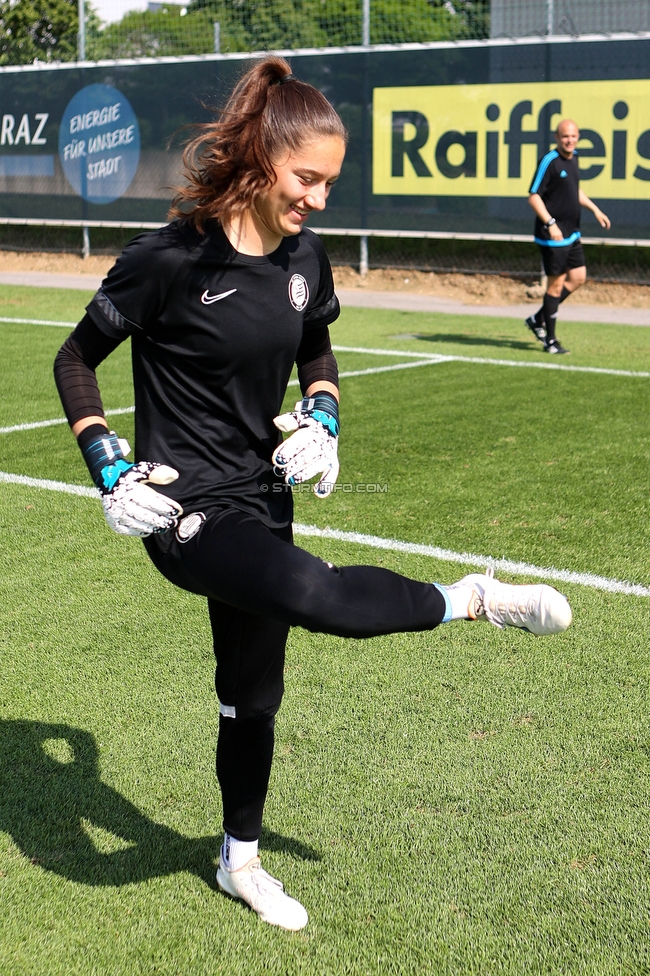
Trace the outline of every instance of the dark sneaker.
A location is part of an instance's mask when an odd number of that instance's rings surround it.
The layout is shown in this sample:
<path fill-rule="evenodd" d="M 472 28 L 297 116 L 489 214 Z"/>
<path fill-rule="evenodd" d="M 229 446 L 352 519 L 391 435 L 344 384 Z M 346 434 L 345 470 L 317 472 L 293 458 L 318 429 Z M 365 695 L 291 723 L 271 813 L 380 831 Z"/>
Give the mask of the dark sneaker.
<path fill-rule="evenodd" d="M 555 340 L 551 340 L 550 342 L 545 342 L 544 347 L 544 351 L 551 354 L 566 354 L 570 351 L 560 345 L 559 341 Z"/>
<path fill-rule="evenodd" d="M 541 343 L 545 344 L 546 340 L 546 331 L 543 325 L 538 324 L 535 316 L 531 316 L 525 320 L 525 324 Z"/>

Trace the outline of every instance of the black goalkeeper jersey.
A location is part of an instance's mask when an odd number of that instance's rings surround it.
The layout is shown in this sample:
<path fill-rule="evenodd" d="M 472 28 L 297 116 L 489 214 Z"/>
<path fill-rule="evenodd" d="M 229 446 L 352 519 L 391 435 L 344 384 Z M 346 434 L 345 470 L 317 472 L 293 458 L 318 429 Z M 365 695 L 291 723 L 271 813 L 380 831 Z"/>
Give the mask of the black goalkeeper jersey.
<path fill-rule="evenodd" d="M 272 420 L 280 411 L 287 384 L 305 332 L 331 323 L 340 315 L 329 262 L 321 242 L 313 232 L 303 229 L 299 235 L 284 238 L 277 250 L 266 256 L 249 256 L 235 251 L 218 224 L 204 236 L 176 221 L 156 232 L 140 235 L 127 246 L 86 311 L 102 332 L 116 340 L 131 336 L 135 396 L 136 458 L 165 463 L 179 470 L 180 478 L 163 491 L 179 501 L 187 513 L 214 504 L 226 504 L 255 515 L 269 526 L 287 525 L 292 516 L 291 491 L 272 489 L 283 483 L 272 472 L 271 454 L 281 438 Z"/>
<path fill-rule="evenodd" d="M 540 246 L 560 247 L 569 245 L 581 237 L 580 226 L 581 208 L 579 202 L 579 170 L 576 150 L 568 160 L 555 149 L 546 154 L 539 163 L 529 191 L 530 194 L 537 193 L 542 199 L 551 216 L 555 218 L 564 239 L 560 241 L 553 241 L 550 237 L 549 231 L 540 219 L 536 217 L 534 233 L 535 240 Z"/>

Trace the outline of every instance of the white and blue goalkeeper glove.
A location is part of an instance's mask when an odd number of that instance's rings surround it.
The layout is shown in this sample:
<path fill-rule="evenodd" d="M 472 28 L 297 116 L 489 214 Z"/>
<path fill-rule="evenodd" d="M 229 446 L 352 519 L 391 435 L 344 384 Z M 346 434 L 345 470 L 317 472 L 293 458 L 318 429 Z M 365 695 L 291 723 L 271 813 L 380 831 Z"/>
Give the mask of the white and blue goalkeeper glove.
<path fill-rule="evenodd" d="M 286 484 L 295 485 L 321 475 L 313 490 L 319 498 L 327 497 L 334 489 L 339 471 L 337 451 L 339 429 L 338 404 L 336 398 L 330 393 L 321 391 L 297 403 L 294 411 L 277 416 L 273 422 L 278 429 L 292 434 L 276 448 L 272 456 L 275 473 L 283 478 Z"/>
<path fill-rule="evenodd" d="M 167 485 L 178 479 L 178 472 L 168 465 L 142 461 L 130 464 L 123 455 L 130 452 L 127 443 L 118 439 L 116 435 L 97 424 L 90 426 L 80 433 L 78 441 L 94 482 L 101 492 L 101 499 L 106 519 L 111 529 L 119 534 L 142 537 L 163 532 L 175 526 L 183 511 L 178 503 L 156 491 L 148 485 Z"/>

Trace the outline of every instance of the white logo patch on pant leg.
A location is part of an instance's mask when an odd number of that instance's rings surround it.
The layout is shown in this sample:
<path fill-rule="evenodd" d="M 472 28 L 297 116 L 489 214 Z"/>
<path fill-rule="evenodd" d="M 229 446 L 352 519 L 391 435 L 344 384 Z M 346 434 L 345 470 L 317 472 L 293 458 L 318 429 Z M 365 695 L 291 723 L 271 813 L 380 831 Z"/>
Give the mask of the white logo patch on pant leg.
<path fill-rule="evenodd" d="M 196 535 L 207 518 L 203 512 L 197 512 L 182 518 L 178 524 L 176 531 L 176 537 L 179 542 L 184 543 L 188 541 Z"/>

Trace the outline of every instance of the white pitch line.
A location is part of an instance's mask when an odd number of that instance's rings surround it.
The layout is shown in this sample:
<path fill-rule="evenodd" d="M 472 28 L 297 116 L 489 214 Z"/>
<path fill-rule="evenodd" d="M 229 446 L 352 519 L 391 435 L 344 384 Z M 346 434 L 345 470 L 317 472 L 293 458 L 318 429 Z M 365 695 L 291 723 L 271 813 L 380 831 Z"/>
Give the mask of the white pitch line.
<path fill-rule="evenodd" d="M 0 434 L 5 434 L 66 424 L 67 418 L 55 418 L 49 420 L 19 424 L 6 427 L 0 427 Z M 118 408 L 104 411 L 106 416 L 129 414 L 135 412 L 135 407 L 131 406 L 124 408 Z"/>
<path fill-rule="evenodd" d="M 455 355 L 445 355 L 418 351 L 390 350 L 362 347 L 351 347 L 332 345 L 333 351 L 344 352 L 351 352 L 374 355 L 409 357 L 428 360 L 439 363 L 456 361 L 479 364 L 538 369 L 556 371 L 613 375 L 642 378 L 650 378 L 650 372 L 622 370 L 607 368 L 590 367 L 546 362 L 537 362 L 497 359 L 482 357 L 467 357 Z M 0 317 L 0 323 L 12 323 L 61 327 L 74 329 L 77 323 L 63 322 L 52 320 L 29 319 Z M 352 371 L 340 374 L 339 377 L 350 377 L 369 374 L 375 372 L 391 371 L 387 369 L 369 370 L 363 371 Z M 297 381 L 291 381 L 289 385 L 297 385 Z M 9 432 L 0 429 L 0 433 Z"/>
<path fill-rule="evenodd" d="M 650 378 L 650 371 L 636 371 L 606 368 L 568 365 L 542 362 L 514 361 L 488 358 L 453 356 L 444 357 L 448 361 L 452 361 L 513 367 L 580 373 L 598 374 L 642 378 Z"/>
<path fill-rule="evenodd" d="M 522 575 L 575 584 L 603 591 L 643 597 L 650 597 L 650 587 L 588 573 L 580 573 L 548 567 L 540 567 L 530 564 L 468 553 L 461 553 L 429 545 L 419 544 L 358 533 L 327 528 L 323 529 L 313 526 L 296 523 L 293 527 L 296 535 L 329 539 L 380 549 L 425 556 L 441 561 L 458 563 L 469 566 L 484 567 L 492 566 L 516 576 Z M 51 480 L 0 472 L 0 482 L 100 499 L 98 489 Z"/>
<path fill-rule="evenodd" d="M 375 548 L 426 556 L 442 561 L 486 568 L 492 566 L 496 569 L 501 569 L 514 575 L 530 576 L 567 583 L 572 583 L 604 591 L 639 596 L 650 596 L 650 588 L 641 585 L 604 577 L 589 573 L 580 573 L 548 567 L 540 567 L 526 563 L 468 553 L 460 553 L 434 546 L 406 542 L 363 534 L 294 523 L 294 532 L 298 535 L 323 538 L 368 546 Z"/>
<path fill-rule="evenodd" d="M 464 362 L 485 365 L 491 365 L 559 371 L 587 373 L 643 378 L 650 378 L 650 371 L 636 371 L 562 364 L 554 362 L 545 362 L 510 360 L 481 357 L 469 357 L 454 355 L 446 355 L 417 351 L 391 350 L 361 347 L 352 347 L 332 345 L 333 351 L 342 352 L 363 353 L 371 355 L 410 357 L 421 359 L 425 358 L 437 362 Z"/>
<path fill-rule="evenodd" d="M 415 362 L 393 364 L 389 366 L 339 372 L 339 379 L 376 374 L 434 364 L 456 361 L 530 368 L 550 369 L 615 375 L 642 378 L 650 377 L 650 372 L 637 372 L 599 368 L 562 366 L 558 364 L 533 363 L 513 361 L 437 355 L 426 355 L 404 352 L 398 353 L 384 350 L 356 349 L 344 349 L 338 346 L 338 351 L 364 352 L 385 355 L 410 355 L 417 357 Z M 0 427 L 0 435 L 60 425 L 67 423 L 66 418 L 55 418 L 46 420 Z M 104 411 L 106 416 L 122 415 L 134 412 L 135 406 Z M 288 382 L 289 387 L 299 386 L 299 380 L 295 379 Z"/>
<path fill-rule="evenodd" d="M 577 366 L 552 362 L 537 362 L 437 354 L 420 351 L 391 350 L 362 347 L 352 347 L 333 345 L 332 350 L 340 352 L 350 352 L 374 355 L 409 357 L 421 360 L 425 359 L 439 363 L 456 361 L 479 364 L 569 372 L 575 372 L 645 378 L 650 378 L 650 371 L 634 371 L 595 367 Z M 61 327 L 74 329 L 77 323 L 47 320 L 0 317 L 0 323 L 12 323 Z M 391 371 L 387 368 L 382 370 L 351 371 L 339 374 L 340 377 L 350 377 L 369 374 L 376 372 Z M 291 381 L 289 385 L 298 385 L 296 381 Z M 9 432 L 0 428 L 0 433 Z M 22 427 L 17 429 L 31 429 Z"/>
<path fill-rule="evenodd" d="M 413 362 L 393 364 L 389 366 L 339 372 L 339 379 L 376 374 L 434 364 L 438 364 L 455 361 L 482 364 L 569 371 L 646 378 L 650 377 L 650 372 L 639 372 L 592 367 L 567 366 L 562 364 L 503 360 L 401 351 L 354 347 L 332 346 L 334 351 L 344 352 L 365 353 L 370 355 L 393 356 L 408 356 L 413 358 Z M 49 420 L 19 424 L 0 428 L 0 435 L 65 424 L 66 418 L 55 418 Z M 136 409 L 132 406 L 105 411 L 105 416 L 120 415 L 132 413 Z M 288 382 L 288 387 L 299 386 L 299 380 L 295 379 Z"/>
<path fill-rule="evenodd" d="M 423 351 L 388 350 L 381 348 L 359 347 L 350 347 L 338 345 L 331 345 L 334 351 L 359 353 L 363 353 L 375 355 L 396 357 L 403 356 L 417 358 L 430 358 L 432 359 L 449 358 L 440 354 Z"/>
<path fill-rule="evenodd" d="M 20 324 L 53 326 L 74 329 L 77 324 L 76 322 L 72 323 L 53 320 L 24 319 L 19 318 L 0 317 L 0 323 L 12 324 L 15 323 Z"/>
<path fill-rule="evenodd" d="M 64 483 L 54 480 L 33 478 L 28 476 L 21 475 L 4 472 L 0 472 L 0 482 L 22 485 L 23 486 L 55 491 L 100 499 L 99 491 L 95 488 Z"/>
<path fill-rule="evenodd" d="M 360 370 L 339 372 L 339 379 L 381 373 L 427 365 L 437 364 L 446 360 L 442 357 L 434 359 L 430 358 L 407 363 L 401 363 L 383 367 L 369 368 Z M 299 380 L 295 379 L 290 381 L 288 386 L 295 386 L 299 384 Z"/>
<path fill-rule="evenodd" d="M 339 373 L 339 378 L 353 377 L 435 364 L 440 360 L 436 359 L 425 359 L 427 360 L 397 364 L 393 365 Z M 66 418 L 54 418 L 37 422 L 28 422 L 0 428 L 0 434 L 6 434 L 66 424 Z M 135 406 L 115 409 L 105 411 L 105 416 L 121 415 L 135 412 Z M 299 379 L 289 381 L 288 386 L 299 386 Z"/>

